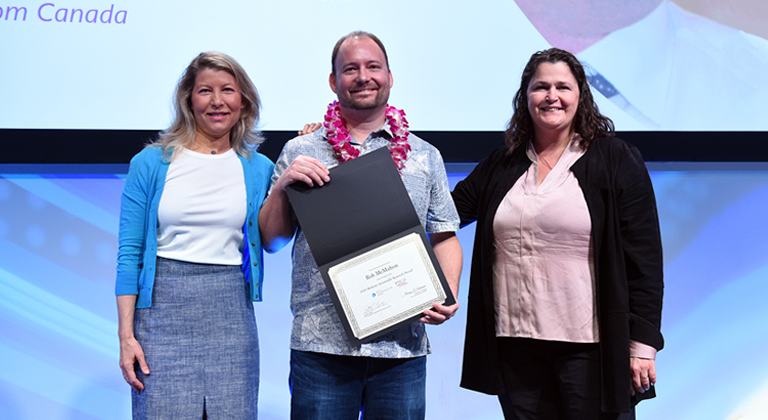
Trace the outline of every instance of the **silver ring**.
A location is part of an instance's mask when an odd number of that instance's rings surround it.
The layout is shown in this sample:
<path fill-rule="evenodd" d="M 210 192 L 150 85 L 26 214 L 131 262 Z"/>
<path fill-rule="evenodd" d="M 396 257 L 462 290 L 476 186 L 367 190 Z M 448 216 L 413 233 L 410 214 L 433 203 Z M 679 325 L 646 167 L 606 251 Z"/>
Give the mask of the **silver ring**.
<path fill-rule="evenodd" d="M 641 379 L 647 379 L 650 377 L 646 376 L 645 377 L 641 377 Z"/>

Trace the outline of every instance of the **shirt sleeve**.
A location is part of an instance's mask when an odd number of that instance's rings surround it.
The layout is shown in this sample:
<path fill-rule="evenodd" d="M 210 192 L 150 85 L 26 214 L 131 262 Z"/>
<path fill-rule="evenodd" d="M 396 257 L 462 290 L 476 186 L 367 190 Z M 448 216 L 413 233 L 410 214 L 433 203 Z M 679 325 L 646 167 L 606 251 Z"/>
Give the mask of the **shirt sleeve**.
<path fill-rule="evenodd" d="M 426 231 L 429 233 L 452 232 L 459 230 L 459 219 L 457 211 L 450 192 L 445 165 L 440 152 L 435 148 L 433 157 L 431 161 L 432 174 L 430 188 L 430 203 L 428 209 L 426 225 Z"/>
<path fill-rule="evenodd" d="M 267 194 L 267 198 L 271 193 L 273 188 L 276 182 L 283 173 L 294 159 L 295 158 L 291 152 L 291 142 L 289 141 L 284 145 L 278 158 L 275 162 L 272 174 L 269 185 L 269 189 Z"/>
<path fill-rule="evenodd" d="M 630 357 L 633 357 L 654 360 L 658 351 L 653 347 L 634 340 L 630 340 Z"/>
<path fill-rule="evenodd" d="M 149 189 L 150 176 L 149 166 L 143 158 L 144 154 L 140 154 L 132 159 L 121 198 L 121 203 L 119 233 L 119 243 L 117 263 L 116 295 L 137 295 L 139 291 L 139 277 L 142 266 L 143 254 L 146 244 L 146 222 L 147 209 L 150 204 Z"/>
<path fill-rule="evenodd" d="M 622 154 L 617 166 L 617 175 L 615 188 L 617 198 L 616 202 L 628 285 L 630 324 L 630 338 L 648 345 L 659 350 L 663 348 L 663 338 L 660 331 L 663 288 L 663 263 L 662 248 L 656 203 L 650 177 L 638 149 L 630 147 Z"/>

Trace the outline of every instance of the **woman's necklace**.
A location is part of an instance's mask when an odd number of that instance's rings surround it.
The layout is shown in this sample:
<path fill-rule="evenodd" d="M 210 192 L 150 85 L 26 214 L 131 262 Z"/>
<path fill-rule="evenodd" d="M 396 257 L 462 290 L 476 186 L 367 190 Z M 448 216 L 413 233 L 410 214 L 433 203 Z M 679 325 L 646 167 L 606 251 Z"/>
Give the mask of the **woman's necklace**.
<path fill-rule="evenodd" d="M 225 152 L 231 148 L 229 147 L 225 148 L 227 149 L 221 150 L 213 149 L 202 144 L 195 142 L 193 144 L 193 149 L 198 148 L 198 147 L 203 149 L 207 151 L 211 154 L 214 155 Z"/>
<path fill-rule="evenodd" d="M 351 145 L 351 138 L 349 131 L 346 127 L 346 122 L 341 114 L 340 106 L 337 100 L 328 105 L 328 110 L 325 116 L 323 125 L 326 129 L 327 140 L 335 152 L 337 161 L 341 163 L 351 160 L 359 156 L 359 150 Z M 404 111 L 395 108 L 387 105 L 385 115 L 393 136 L 390 141 L 389 151 L 399 171 L 404 168 L 407 157 L 407 153 L 411 150 L 411 146 L 407 142 L 409 125 L 405 117 Z"/>
<path fill-rule="evenodd" d="M 533 151 L 537 153 L 536 154 L 537 158 L 541 159 L 541 160 L 549 170 L 553 170 L 553 165 L 551 165 L 543 155 L 543 153 L 536 152 L 536 151 L 535 146 Z M 557 156 L 557 160 L 555 161 L 555 165 L 559 159 L 562 155 L 570 143 L 570 139 L 565 145 L 561 150 L 560 150 L 558 154 L 557 151 L 551 154 Z M 559 146 L 558 149 L 560 148 Z"/>
<path fill-rule="evenodd" d="M 543 163 L 551 170 L 553 169 L 553 166 L 542 156 L 544 155 L 538 155 L 538 157 L 540 157 Z"/>

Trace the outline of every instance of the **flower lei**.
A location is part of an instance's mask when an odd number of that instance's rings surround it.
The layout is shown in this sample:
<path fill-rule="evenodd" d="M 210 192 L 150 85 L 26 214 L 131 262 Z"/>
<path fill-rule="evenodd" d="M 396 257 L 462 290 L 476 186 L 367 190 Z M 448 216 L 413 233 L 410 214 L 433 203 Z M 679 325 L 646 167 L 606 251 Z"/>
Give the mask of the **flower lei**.
<path fill-rule="evenodd" d="M 327 140 L 334 150 L 338 162 L 343 163 L 359 156 L 359 150 L 351 145 L 351 138 L 344 119 L 341 114 L 340 106 L 337 100 L 328 105 L 328 110 L 325 116 L 323 125 L 326 129 Z M 405 167 L 405 161 L 407 158 L 407 153 L 411 150 L 411 146 L 407 142 L 409 125 L 405 117 L 405 112 L 387 105 L 385 115 L 390 127 L 393 136 L 390 141 L 389 151 L 399 171 Z"/>

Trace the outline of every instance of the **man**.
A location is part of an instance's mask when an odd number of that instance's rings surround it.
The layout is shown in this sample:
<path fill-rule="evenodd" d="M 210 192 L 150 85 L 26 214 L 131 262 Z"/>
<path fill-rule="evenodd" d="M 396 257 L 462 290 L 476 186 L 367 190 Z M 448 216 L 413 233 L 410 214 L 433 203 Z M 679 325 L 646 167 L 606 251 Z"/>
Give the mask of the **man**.
<path fill-rule="evenodd" d="M 436 148 L 408 133 L 404 113 L 388 106 L 389 91 L 393 82 L 384 45 L 376 36 L 363 32 L 354 32 L 338 40 L 332 55 L 332 71 L 329 82 L 339 101 L 329 106 L 325 128 L 289 141 L 278 158 L 273 177 L 274 186 L 259 216 L 263 245 L 268 252 L 276 252 L 294 236 L 291 306 L 294 314 L 291 344 L 291 418 L 296 419 L 358 419 L 362 410 L 365 419 L 423 419 L 425 411 L 426 354 L 430 352 L 424 324 L 440 324 L 454 315 L 459 305 L 444 306 L 437 304 L 421 320 L 402 327 L 371 342 L 354 347 L 349 343 L 309 248 L 301 227 L 293 217 L 285 189 L 292 182 L 322 185 L 330 180 L 328 168 L 359 154 L 364 154 L 381 147 L 388 147 L 401 172 L 402 179 L 453 293 L 457 297 L 462 256 L 460 246 L 454 232 L 459 229 L 459 220 L 451 198 L 442 158 Z"/>

